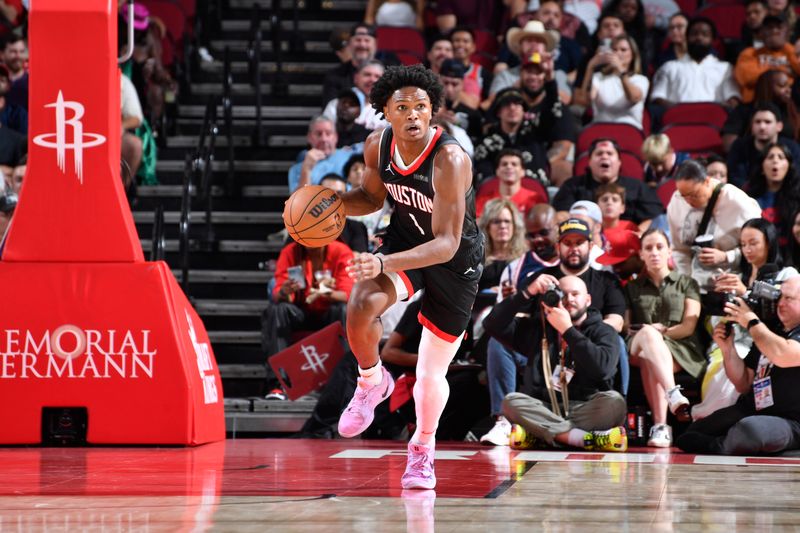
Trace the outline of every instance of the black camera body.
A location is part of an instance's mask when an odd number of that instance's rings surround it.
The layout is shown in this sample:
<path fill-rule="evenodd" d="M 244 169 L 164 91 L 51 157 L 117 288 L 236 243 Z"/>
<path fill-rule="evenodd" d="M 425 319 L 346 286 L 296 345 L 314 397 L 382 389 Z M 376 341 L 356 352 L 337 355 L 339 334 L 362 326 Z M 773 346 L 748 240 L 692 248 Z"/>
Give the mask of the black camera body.
<path fill-rule="evenodd" d="M 757 280 L 753 284 L 750 290 L 743 299 L 746 303 L 756 314 L 760 319 L 766 323 L 770 323 L 777 320 L 777 303 L 781 295 L 780 287 L 766 281 Z"/>
<path fill-rule="evenodd" d="M 556 285 L 552 285 L 542 294 L 542 302 L 546 305 L 550 307 L 558 307 L 562 300 L 564 296 L 563 291 Z"/>

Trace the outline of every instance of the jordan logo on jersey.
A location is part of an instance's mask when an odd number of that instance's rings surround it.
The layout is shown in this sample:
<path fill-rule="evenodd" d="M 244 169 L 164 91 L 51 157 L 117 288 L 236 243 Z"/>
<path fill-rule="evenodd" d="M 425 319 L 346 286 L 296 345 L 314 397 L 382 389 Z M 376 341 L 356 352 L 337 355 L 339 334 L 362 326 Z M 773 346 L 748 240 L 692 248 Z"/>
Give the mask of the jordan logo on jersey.
<path fill-rule="evenodd" d="M 432 206 L 433 200 L 414 188 L 403 185 L 384 183 L 387 189 L 395 201 L 401 204 L 407 205 L 428 213 L 432 213 Z"/>

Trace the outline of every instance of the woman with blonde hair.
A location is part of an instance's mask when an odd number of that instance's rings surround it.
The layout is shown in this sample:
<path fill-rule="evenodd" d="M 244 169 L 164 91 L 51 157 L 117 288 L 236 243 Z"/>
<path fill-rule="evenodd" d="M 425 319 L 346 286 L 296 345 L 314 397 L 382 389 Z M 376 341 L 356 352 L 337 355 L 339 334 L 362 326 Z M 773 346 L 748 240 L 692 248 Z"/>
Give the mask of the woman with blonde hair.
<path fill-rule="evenodd" d="M 478 225 L 485 237 L 486 244 L 485 251 L 484 271 L 479 284 L 479 290 L 492 290 L 496 292 L 503 269 L 513 260 L 522 255 L 526 250 L 525 230 L 519 210 L 510 200 L 502 199 L 495 199 L 486 203 L 482 214 L 478 221 Z"/>

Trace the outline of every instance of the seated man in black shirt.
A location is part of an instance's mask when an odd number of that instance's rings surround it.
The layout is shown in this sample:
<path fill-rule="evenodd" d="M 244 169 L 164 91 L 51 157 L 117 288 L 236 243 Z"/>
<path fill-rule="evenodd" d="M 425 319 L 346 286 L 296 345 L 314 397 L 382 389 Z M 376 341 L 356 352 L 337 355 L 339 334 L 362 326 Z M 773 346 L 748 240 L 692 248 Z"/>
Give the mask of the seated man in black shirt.
<path fill-rule="evenodd" d="M 740 298 L 736 298 L 734 303 L 726 303 L 725 310 L 729 320 L 746 329 L 752 337 L 754 345 L 747 357 L 743 360 L 738 357 L 734 345 L 734 336 L 725 331 L 725 325 L 721 323 L 715 328 L 713 338 L 722 350 L 725 372 L 741 396 L 734 405 L 721 409 L 694 423 L 676 441 L 677 446 L 686 452 L 737 455 L 772 454 L 800 448 L 800 275 L 784 281 L 781 287 L 781 295 L 777 308 L 778 317 L 786 332 L 782 336 L 772 332 Z"/>
<path fill-rule="evenodd" d="M 556 443 L 590 450 L 627 451 L 627 435 L 623 423 L 627 412 L 625 398 L 612 388 L 620 357 L 617 331 L 602 321 L 600 313 L 589 305 L 593 304 L 585 283 L 579 277 L 570 275 L 561 278 L 555 285 L 564 293 L 557 305 L 549 305 L 527 292 L 533 284 L 520 292 L 521 296 L 541 306 L 547 322 L 545 333 L 538 325 L 539 321 L 532 317 L 519 318 L 512 299 L 508 299 L 496 306 L 492 312 L 494 323 L 506 323 L 505 333 L 508 340 L 518 329 L 537 329 L 539 334 L 532 344 L 518 347 L 530 353 L 523 393 L 509 393 L 503 401 L 503 411 L 508 420 L 521 426 L 511 430 L 511 446 L 524 448 L 533 446 L 532 439 L 541 439 L 551 446 Z M 567 346 L 561 354 L 561 338 Z"/>
<path fill-rule="evenodd" d="M 522 152 L 527 175 L 538 180 L 545 186 L 549 185 L 549 168 L 546 151 L 547 147 L 542 137 L 543 129 L 534 122 L 525 118 L 527 104 L 519 89 L 509 88 L 498 92 L 492 108 L 496 121 L 489 126 L 479 143 L 475 145 L 474 160 L 476 185 L 492 177 L 495 171 L 495 163 L 500 152 L 506 148 L 515 148 Z"/>
<path fill-rule="evenodd" d="M 557 211 L 567 213 L 572 205 L 579 200 L 595 201 L 595 192 L 600 185 L 608 183 L 617 183 L 626 189 L 626 209 L 620 218 L 636 223 L 642 232 L 649 227 L 653 219 L 664 214 L 664 208 L 653 188 L 649 187 L 641 180 L 620 176 L 621 163 L 619 146 L 611 139 L 599 138 L 592 143 L 589 150 L 589 164 L 585 175 L 572 177 L 563 184 L 551 203 Z"/>
<path fill-rule="evenodd" d="M 459 363 L 469 348 L 468 343 L 463 342 L 449 370 L 446 378 L 451 391 L 437 430 L 437 438 L 445 440 L 463 440 L 470 428 L 489 413 L 488 390 L 478 380 L 479 367 Z M 356 360 L 349 352 L 337 366 L 323 390 L 311 417 L 304 425 L 299 436 L 332 438 L 339 418 L 356 386 Z M 414 375 L 422 329 L 418 316 L 421 306 L 421 298 L 410 303 L 380 352 L 381 359 L 394 378 L 398 379 L 405 373 L 411 379 Z M 376 410 L 376 419 L 363 435 L 367 438 L 399 438 L 398 432 L 414 421 L 414 401 L 410 386 L 413 382 L 409 379 L 405 393 L 399 386 L 395 390 L 390 401 L 381 403 Z M 399 403 L 395 412 L 390 411 L 390 404 Z"/>

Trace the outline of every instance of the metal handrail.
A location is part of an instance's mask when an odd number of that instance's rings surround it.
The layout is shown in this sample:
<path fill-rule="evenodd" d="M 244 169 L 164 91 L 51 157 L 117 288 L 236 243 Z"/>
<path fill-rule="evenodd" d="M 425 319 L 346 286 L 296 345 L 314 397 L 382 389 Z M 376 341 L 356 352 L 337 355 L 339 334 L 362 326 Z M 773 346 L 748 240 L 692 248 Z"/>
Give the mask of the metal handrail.
<path fill-rule="evenodd" d="M 233 81 L 231 67 L 231 56 L 229 47 L 226 47 L 224 51 L 223 86 L 222 107 L 227 143 L 227 163 L 226 194 L 229 196 L 238 196 L 238 191 L 235 176 L 235 169 L 234 164 L 235 158 L 233 137 L 232 96 L 232 87 Z"/>
<path fill-rule="evenodd" d="M 254 3 L 250 29 L 251 37 L 247 50 L 248 66 L 250 82 L 254 90 L 255 100 L 255 124 L 252 136 L 252 145 L 258 148 L 261 144 L 262 107 L 261 80 L 261 45 L 262 39 L 260 6 Z M 277 2 L 280 0 L 273 0 Z"/>
<path fill-rule="evenodd" d="M 272 11 L 270 15 L 270 25 L 272 40 L 272 51 L 275 57 L 276 69 L 272 85 L 272 97 L 284 97 L 288 95 L 288 85 L 285 80 L 283 69 L 282 33 L 280 13 L 280 0 L 274 0 L 272 3 Z"/>
<path fill-rule="evenodd" d="M 151 244 L 150 261 L 163 261 L 165 256 L 165 235 L 164 212 L 164 208 L 163 204 L 159 204 L 154 211 L 154 219 Z"/>
<path fill-rule="evenodd" d="M 198 144 L 194 163 L 195 181 L 199 186 L 198 200 L 205 205 L 205 229 L 203 241 L 204 250 L 214 251 L 216 242 L 213 226 L 213 208 L 212 203 L 213 199 L 211 190 L 213 177 L 214 154 L 218 132 L 217 121 L 217 99 L 211 96 L 207 105 L 202 129 Z M 206 136 L 209 141 L 206 143 Z"/>
<path fill-rule="evenodd" d="M 193 163 L 191 155 L 187 153 L 185 163 L 182 188 L 181 211 L 179 223 L 179 256 L 181 272 L 181 287 L 188 298 L 189 295 L 189 262 L 190 242 L 189 235 L 191 223 L 191 204 Z"/>

